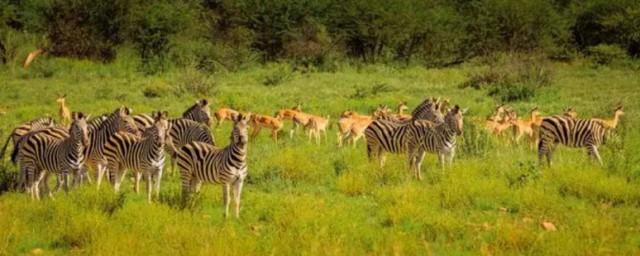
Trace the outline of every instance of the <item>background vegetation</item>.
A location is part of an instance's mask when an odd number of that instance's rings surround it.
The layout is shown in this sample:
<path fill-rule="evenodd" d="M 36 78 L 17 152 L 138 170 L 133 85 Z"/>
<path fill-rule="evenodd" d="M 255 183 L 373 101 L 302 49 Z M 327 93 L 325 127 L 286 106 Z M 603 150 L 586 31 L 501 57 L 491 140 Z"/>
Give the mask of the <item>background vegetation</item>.
<path fill-rule="evenodd" d="M 639 80 L 638 69 L 640 4 L 636 1 L 381 1 L 255 1 L 104 1 L 66 0 L 22 1 L 0 0 L 0 132 L 5 139 L 16 124 L 43 115 L 57 116 L 56 93 L 66 92 L 69 108 L 98 115 L 123 105 L 132 106 L 136 114 L 161 109 L 176 117 L 195 100 L 204 97 L 213 101 L 213 109 L 228 107 L 265 114 L 303 102 L 303 111 L 336 119 L 340 112 L 350 108 L 366 114 L 382 103 L 393 106 L 405 100 L 411 109 L 428 96 L 441 96 L 470 109 L 454 165 L 442 172 L 433 155 L 428 155 L 423 166 L 425 181 L 415 181 L 407 171 L 404 156 L 390 156 L 384 171 L 367 161 L 363 141 L 355 148 L 336 149 L 336 125 L 332 124 L 326 144 L 309 144 L 304 136 L 286 137 L 291 124 L 287 121 L 277 145 L 264 132 L 249 147 L 249 178 L 244 189 L 241 219 L 223 219 L 220 186 L 204 186 L 200 196 L 186 208 L 180 206 L 179 174 L 170 172 L 164 178 L 160 200 L 148 205 L 143 195 L 135 195 L 126 180 L 123 193 L 116 196 L 107 184 L 98 190 L 88 185 L 40 202 L 32 202 L 27 195 L 10 190 L 18 169 L 5 159 L 0 160 L 0 256 L 43 252 L 49 254 L 129 254 L 142 251 L 154 254 L 488 254 L 566 255 L 637 254 L 640 250 L 640 151 Z M 497 103 L 507 103 L 522 116 L 537 105 L 545 116 L 558 114 L 567 106 L 578 110 L 580 117 L 612 118 L 613 109 L 622 103 L 626 111 L 618 129 L 601 149 L 604 167 L 588 161 L 584 150 L 560 148 L 553 168 L 537 167 L 537 155 L 531 144 L 489 135 L 480 125 Z M 230 124 L 211 130 L 221 146 L 229 142 Z M 21 67 L 28 53 L 42 46 L 46 52 L 27 69 Z M 546 231 L 540 224 L 545 221 L 554 223 L 557 231 Z"/>

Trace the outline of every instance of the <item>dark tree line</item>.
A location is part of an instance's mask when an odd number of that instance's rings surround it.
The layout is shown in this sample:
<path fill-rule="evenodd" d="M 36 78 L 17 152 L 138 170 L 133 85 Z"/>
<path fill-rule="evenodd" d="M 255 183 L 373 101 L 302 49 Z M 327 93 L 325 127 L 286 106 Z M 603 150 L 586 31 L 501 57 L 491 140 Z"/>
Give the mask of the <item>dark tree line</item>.
<path fill-rule="evenodd" d="M 11 55 L 10 35 L 17 33 L 27 33 L 45 38 L 41 43 L 51 55 L 109 62 L 115 58 L 120 46 L 130 45 L 136 48 L 142 63 L 152 71 L 168 63 L 180 65 L 194 64 L 203 69 L 222 67 L 229 69 L 239 68 L 248 63 L 288 59 L 320 65 L 328 59 L 354 59 L 366 62 L 398 62 L 415 63 L 431 66 L 442 66 L 498 52 L 544 53 L 551 58 L 566 59 L 575 54 L 589 54 L 591 49 L 601 49 L 603 45 L 624 51 L 628 56 L 638 57 L 640 51 L 640 1 L 634 0 L 453 0 L 254 0 L 186 0 L 178 1 L 158 0 L 0 0 L 0 58 L 4 63 Z"/>

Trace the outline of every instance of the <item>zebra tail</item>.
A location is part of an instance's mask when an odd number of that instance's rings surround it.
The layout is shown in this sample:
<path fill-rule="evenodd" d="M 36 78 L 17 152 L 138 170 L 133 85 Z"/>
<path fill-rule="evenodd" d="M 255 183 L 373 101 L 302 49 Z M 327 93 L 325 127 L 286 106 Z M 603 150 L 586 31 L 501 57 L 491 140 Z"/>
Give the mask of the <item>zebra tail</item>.
<path fill-rule="evenodd" d="M 0 153 L 0 159 L 3 159 L 5 155 L 7 147 L 9 142 L 12 137 L 12 133 L 13 134 L 12 132 L 8 137 Z"/>

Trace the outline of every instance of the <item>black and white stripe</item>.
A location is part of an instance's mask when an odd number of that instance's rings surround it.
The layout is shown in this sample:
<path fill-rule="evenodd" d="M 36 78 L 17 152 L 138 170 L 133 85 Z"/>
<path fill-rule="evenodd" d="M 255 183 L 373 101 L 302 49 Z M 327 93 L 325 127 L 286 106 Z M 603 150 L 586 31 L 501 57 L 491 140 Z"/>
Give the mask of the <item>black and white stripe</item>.
<path fill-rule="evenodd" d="M 445 163 L 445 157 L 448 157 L 449 163 L 452 163 L 454 157 L 457 144 L 457 136 L 462 134 L 463 130 L 463 115 L 466 110 L 462 110 L 456 105 L 454 109 L 450 110 L 444 118 L 444 122 L 434 125 L 428 129 L 415 129 L 416 133 L 410 139 L 408 143 L 408 161 L 414 172 L 414 174 L 420 181 L 421 177 L 421 164 L 426 152 L 432 153 L 436 153 L 443 168 Z"/>
<path fill-rule="evenodd" d="M 408 142 L 421 130 L 428 129 L 434 125 L 430 122 L 425 120 L 414 120 L 402 121 L 402 122 L 392 118 L 379 118 L 373 122 L 365 129 L 365 136 L 367 143 L 367 154 L 369 158 L 373 160 L 374 156 L 379 158 L 381 167 L 383 167 L 386 157 L 386 152 L 395 154 L 406 153 L 408 149 Z"/>
<path fill-rule="evenodd" d="M 135 134 L 140 134 L 133 119 L 130 115 L 131 109 L 124 107 L 122 107 L 117 109 L 106 117 L 108 118 L 104 121 L 94 130 L 89 130 L 90 143 L 85 152 L 86 158 L 86 166 L 90 167 L 97 172 L 97 187 L 99 188 L 106 169 L 106 165 L 107 163 L 104 154 L 104 146 L 110 136 L 111 137 L 115 133 L 123 131 Z"/>
<path fill-rule="evenodd" d="M 139 188 L 139 181 L 142 174 L 144 174 L 147 185 L 147 198 L 150 203 L 153 183 L 155 185 L 156 195 L 159 195 L 161 177 L 165 162 L 165 141 L 168 137 L 167 134 L 170 129 L 171 125 L 167 120 L 167 112 L 162 113 L 158 112 L 153 125 L 145 130 L 141 137 L 131 133 L 121 132 L 115 134 L 109 137 L 104 147 L 104 154 L 107 161 L 107 169 L 113 183 L 116 194 L 117 193 L 123 180 L 126 168 L 135 172 L 135 191 L 138 192 Z M 167 144 L 171 144 L 169 138 Z"/>
<path fill-rule="evenodd" d="M 233 184 L 235 207 L 235 216 L 239 217 L 240 196 L 244 180 L 247 175 L 247 157 L 248 123 L 252 114 L 245 115 L 240 113 L 234 120 L 234 128 L 231 135 L 231 144 L 222 149 L 217 148 L 210 144 L 199 142 L 192 142 L 181 147 L 177 155 L 177 163 L 181 173 L 183 193 L 183 197 L 186 199 L 189 193 L 198 191 L 202 182 L 214 183 L 223 185 L 223 196 L 225 204 L 225 216 L 228 216 L 229 208 L 229 186 Z"/>
<path fill-rule="evenodd" d="M 606 129 L 601 121 L 589 119 L 578 119 L 569 117 L 557 116 L 543 118 L 540 128 L 540 140 L 538 146 L 538 153 L 539 163 L 542 164 L 543 157 L 546 157 L 549 165 L 552 165 L 552 156 L 557 144 L 562 144 L 568 147 L 583 147 L 587 148 L 589 157 L 597 159 L 602 165 L 602 161 L 597 148 L 597 147 L 605 142 Z"/>
<path fill-rule="evenodd" d="M 44 117 L 42 118 L 37 118 L 26 122 L 21 124 L 14 128 L 9 136 L 5 142 L 4 146 L 0 152 L 0 159 L 4 158 L 8 144 L 9 144 L 9 140 L 12 140 L 14 148 L 14 151 L 19 142 L 22 137 L 30 132 L 36 131 L 51 127 L 55 124 L 51 117 Z"/>
<path fill-rule="evenodd" d="M 87 131 L 86 117 L 81 113 L 73 112 L 73 121 L 69 132 L 70 136 L 62 140 L 56 139 L 41 133 L 35 134 L 28 139 L 24 144 L 19 157 L 21 172 L 27 173 L 29 190 L 33 198 L 40 199 L 39 190 L 39 183 L 44 180 L 45 193 L 48 193 L 48 173 L 62 174 L 65 180 L 64 185 L 66 192 L 69 188 L 68 177 L 69 172 L 77 173 L 81 169 L 85 159 L 84 150 L 89 142 Z"/>

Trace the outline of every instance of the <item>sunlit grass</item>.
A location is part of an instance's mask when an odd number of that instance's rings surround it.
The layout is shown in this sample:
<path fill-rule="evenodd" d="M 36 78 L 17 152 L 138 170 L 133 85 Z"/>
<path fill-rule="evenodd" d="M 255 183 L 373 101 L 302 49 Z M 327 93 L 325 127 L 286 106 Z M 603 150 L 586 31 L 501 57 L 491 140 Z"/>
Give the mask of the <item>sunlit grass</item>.
<path fill-rule="evenodd" d="M 33 203 L 26 194 L 7 192 L 0 196 L 0 255 L 26 254 L 39 247 L 47 254 L 80 254 L 117 255 L 144 252 L 148 254 L 276 254 L 280 255 L 429 254 L 553 255 L 638 254 L 640 240 L 640 146 L 639 117 L 640 78 L 635 71 L 557 65 L 554 84 L 540 90 L 532 101 L 509 104 L 522 115 L 537 105 L 544 115 L 558 114 L 569 105 L 579 111 L 581 117 L 611 117 L 610 108 L 621 101 L 627 110 L 616 137 L 600 149 L 605 166 L 588 161 L 585 149 L 558 148 L 553 167 L 538 167 L 536 151 L 527 142 L 516 146 L 507 138 L 497 139 L 482 131 L 477 121 L 487 116 L 496 103 L 482 91 L 457 88 L 473 66 L 444 69 L 400 68 L 379 65 L 356 67 L 345 66 L 337 73 L 294 74 L 277 86 L 265 87 L 261 82 L 264 76 L 286 64 L 275 64 L 264 68 L 211 75 L 217 87 L 210 96 L 215 108 L 224 106 L 271 115 L 278 109 L 302 102 L 304 111 L 336 119 L 341 110 L 353 109 L 366 114 L 381 103 L 394 107 L 402 100 L 414 106 L 428 96 L 441 96 L 470 109 L 465 132 L 454 164 L 442 170 L 434 155 L 427 155 L 423 164 L 423 181 L 417 181 L 408 169 L 405 155 L 389 155 L 384 169 L 367 159 L 363 139 L 356 148 L 336 148 L 336 126 L 332 125 L 326 142 L 309 144 L 301 130 L 292 139 L 287 136 L 291 125 L 288 120 L 276 145 L 265 130 L 249 147 L 249 177 L 243 190 L 241 219 L 223 219 L 222 188 L 218 185 L 205 184 L 192 205 L 185 207 L 180 203 L 181 191 L 178 172 L 165 172 L 160 200 L 147 204 L 143 193 L 135 195 L 127 179 L 119 196 L 106 184 L 98 191 L 92 186 L 83 186 L 68 193 L 60 192 L 54 198 Z M 155 77 L 144 77 L 135 72 L 135 64 L 120 60 L 108 65 L 79 61 L 38 59 L 54 72 L 51 77 L 42 77 L 37 69 L 26 71 L 15 69 L 0 72 L 0 107 L 9 110 L 0 120 L 0 129 L 5 137 L 16 124 L 43 115 L 57 116 L 55 93 L 66 92 L 68 107 L 97 115 L 122 105 L 133 106 L 135 113 L 167 109 L 172 116 L 178 116 L 198 97 L 190 94 L 177 95 L 170 90 L 163 98 L 144 98 L 142 89 L 149 84 L 162 84 L 171 89 L 183 74 L 179 70 Z M 358 87 L 368 87 L 385 83 L 391 91 L 362 99 L 351 97 Z M 224 146 L 229 142 L 230 123 L 212 131 L 218 144 Z M 552 222 L 558 230 L 548 232 L 540 226 L 543 221 Z M 4 163 L 11 172 L 17 168 Z"/>

